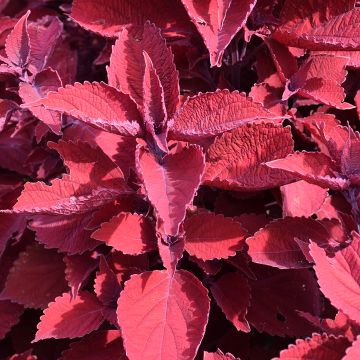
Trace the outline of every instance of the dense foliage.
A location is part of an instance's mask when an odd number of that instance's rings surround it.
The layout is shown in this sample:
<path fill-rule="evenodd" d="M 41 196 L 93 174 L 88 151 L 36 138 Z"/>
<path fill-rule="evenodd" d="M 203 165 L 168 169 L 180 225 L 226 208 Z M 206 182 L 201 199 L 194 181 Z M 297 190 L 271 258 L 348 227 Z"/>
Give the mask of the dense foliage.
<path fill-rule="evenodd" d="M 360 183 L 360 8 L 355 0 L 72 0 L 3 0 L 0 7 L 0 358 L 15 360 L 193 360 L 272 360 L 360 360 Z"/>

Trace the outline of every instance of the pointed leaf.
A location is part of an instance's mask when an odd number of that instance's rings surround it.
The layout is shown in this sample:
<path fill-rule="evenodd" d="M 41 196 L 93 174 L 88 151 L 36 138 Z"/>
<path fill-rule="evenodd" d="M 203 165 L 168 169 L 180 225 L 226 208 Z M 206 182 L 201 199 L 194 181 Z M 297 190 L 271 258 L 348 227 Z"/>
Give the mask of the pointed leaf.
<path fill-rule="evenodd" d="M 114 88 L 104 83 L 91 83 L 86 81 L 83 84 L 77 83 L 60 88 L 57 92 L 49 92 L 46 97 L 35 102 L 25 104 L 25 106 L 43 106 L 49 110 L 53 110 L 73 116 L 95 127 L 111 132 L 122 135 L 137 136 L 140 132 L 139 122 L 141 118 L 135 104 L 128 95 L 121 93 Z"/>
<path fill-rule="evenodd" d="M 156 239 L 154 229 L 149 220 L 141 215 L 122 212 L 114 217 L 107 223 L 103 223 L 99 229 L 92 234 L 93 238 L 104 242 L 125 254 L 136 255 L 156 249 Z"/>
<path fill-rule="evenodd" d="M 145 72 L 145 63 L 143 55 L 143 50 L 147 53 L 152 63 L 153 68 L 157 75 L 164 94 L 164 101 L 167 114 L 167 117 L 171 118 L 175 112 L 177 106 L 179 94 L 178 75 L 174 64 L 173 55 L 162 37 L 158 28 L 146 21 L 143 28 L 128 29 L 124 29 L 120 34 L 112 50 L 109 67 L 107 69 L 109 85 L 117 88 L 125 94 L 129 94 L 134 101 L 138 104 L 140 108 L 144 108 L 144 87 L 143 80 Z"/>
<path fill-rule="evenodd" d="M 226 189 L 233 189 L 249 191 L 260 190 L 278 186 L 288 182 L 292 179 L 288 177 L 281 171 L 268 171 L 263 163 L 274 159 L 281 158 L 292 152 L 293 146 L 293 141 L 289 127 L 283 127 L 270 124 L 248 124 L 240 127 L 230 132 L 225 133 L 220 137 L 211 145 L 207 153 L 207 162 L 203 182 L 208 185 Z"/>
<path fill-rule="evenodd" d="M 222 276 L 211 285 L 211 292 L 216 302 L 223 312 L 228 320 L 235 326 L 238 331 L 250 332 L 250 327 L 246 317 L 247 311 L 250 304 L 250 297 L 251 299 L 250 288 L 246 279 L 246 278 L 237 272 L 229 273 Z"/>
<path fill-rule="evenodd" d="M 324 188 L 328 188 L 336 190 L 340 190 L 348 186 L 348 181 L 335 175 L 336 170 L 333 161 L 328 156 L 323 153 L 317 152 L 310 153 L 306 152 L 297 152 L 287 156 L 286 158 L 271 161 L 266 163 L 267 166 L 273 169 L 280 169 L 287 172 L 292 175 L 316 185 L 318 185 Z"/>
<path fill-rule="evenodd" d="M 30 50 L 29 36 L 27 28 L 27 21 L 30 11 L 23 15 L 15 25 L 13 29 L 7 38 L 5 44 L 5 48 L 6 54 L 9 60 L 15 65 L 21 67 L 25 67 L 29 58 Z"/>
<path fill-rule="evenodd" d="M 203 2 L 192 0 L 182 0 L 183 3 L 191 19 L 201 35 L 210 54 L 210 58 L 211 66 L 221 66 L 223 54 L 225 49 L 236 34 L 245 24 L 247 19 L 256 3 L 256 0 L 214 0 Z"/>
<path fill-rule="evenodd" d="M 204 156 L 199 146 L 190 146 L 177 153 L 165 155 L 160 164 L 150 153 L 141 148 L 138 152 L 138 169 L 143 179 L 148 198 L 155 208 L 160 218 L 163 222 L 164 234 L 174 236 L 178 234 L 179 226 L 185 217 L 186 207 L 191 203 L 199 185 L 204 168 Z"/>
<path fill-rule="evenodd" d="M 203 336 L 207 322 L 210 304 L 206 289 L 194 275 L 184 270 L 180 270 L 170 277 L 166 270 L 142 273 L 141 275 L 134 275 L 126 283 L 118 302 L 118 317 L 124 340 L 126 352 L 130 359 L 135 360 L 139 359 L 156 360 L 164 359 L 193 360 Z"/>
<path fill-rule="evenodd" d="M 61 296 L 56 298 L 54 302 L 50 303 L 47 309 L 44 310 L 37 327 L 38 329 L 34 342 L 45 339 L 54 338 L 56 339 L 81 337 L 99 328 L 104 319 L 101 312 L 102 307 L 95 295 L 85 291 L 79 293 L 75 299 L 71 299 L 71 294 L 65 293 Z"/>
<path fill-rule="evenodd" d="M 296 218 L 286 217 L 288 218 L 274 220 L 263 228 L 256 232 L 253 236 L 248 238 L 246 242 L 249 247 L 248 253 L 251 257 L 253 262 L 275 267 L 282 269 L 291 268 L 296 268 L 309 267 L 308 263 L 295 239 L 299 239 L 308 244 L 310 240 L 314 241 L 320 245 L 325 246 L 330 242 L 331 236 L 323 225 L 319 222 L 310 218 Z"/>
<path fill-rule="evenodd" d="M 230 218 L 226 218 L 222 215 L 216 215 L 212 213 L 205 213 L 203 214 L 193 215 L 184 222 L 185 238 L 185 250 L 191 255 L 203 260 L 208 260 L 226 258 L 235 255 L 237 251 L 242 249 L 244 245 L 244 241 L 247 235 L 247 233 L 240 224 L 234 221 Z"/>
<path fill-rule="evenodd" d="M 239 358 L 235 358 L 232 354 L 228 353 L 224 354 L 221 350 L 218 349 L 215 353 L 205 352 L 204 353 L 204 360 L 240 360 Z"/>
<path fill-rule="evenodd" d="M 170 132 L 170 136 L 175 139 L 189 141 L 218 135 L 226 131 L 234 129 L 246 123 L 253 122 L 266 119 L 271 120 L 279 119 L 279 116 L 268 111 L 260 104 L 255 102 L 244 94 L 236 91 L 232 92 L 226 89 L 210 93 L 200 94 L 194 97 L 189 98 L 176 114 L 171 124 Z"/>

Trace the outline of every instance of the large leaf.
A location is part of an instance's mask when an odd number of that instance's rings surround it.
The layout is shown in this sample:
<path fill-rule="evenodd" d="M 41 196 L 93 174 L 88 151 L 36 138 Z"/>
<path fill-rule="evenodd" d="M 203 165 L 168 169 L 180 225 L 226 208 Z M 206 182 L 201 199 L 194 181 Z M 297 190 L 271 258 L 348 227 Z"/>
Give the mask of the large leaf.
<path fill-rule="evenodd" d="M 125 349 L 129 358 L 133 360 L 141 359 L 154 360 L 176 359 L 181 360 L 192 360 L 195 356 L 204 333 L 208 318 L 210 303 L 206 289 L 194 275 L 184 270 L 179 270 L 171 277 L 166 270 L 142 273 L 141 275 L 134 275 L 126 283 L 118 302 L 118 318 L 124 340 Z"/>
<path fill-rule="evenodd" d="M 225 49 L 236 34 L 245 24 L 247 19 L 256 3 L 256 0 L 212 0 L 208 1 L 182 0 L 183 3 L 190 17 L 202 36 L 210 54 L 210 61 L 212 66 L 221 66 L 223 54 Z"/>
<path fill-rule="evenodd" d="M 272 120 L 279 119 L 279 116 L 268 111 L 260 104 L 255 102 L 244 94 L 237 91 L 231 92 L 225 89 L 210 93 L 200 94 L 194 97 L 190 97 L 180 109 L 174 117 L 171 123 L 170 136 L 175 139 L 189 141 L 218 135 L 224 132 L 238 127 L 246 123 L 262 120 Z"/>
<path fill-rule="evenodd" d="M 337 252 L 333 258 L 327 257 L 323 249 L 314 244 L 309 245 L 311 249 L 310 253 L 315 263 L 314 267 L 321 290 L 325 296 L 329 298 L 332 304 L 350 317 L 350 319 L 360 322 L 360 261 L 358 256 L 360 249 L 360 237 L 357 233 L 353 232 L 353 239 L 350 245 L 343 249 Z"/>
<path fill-rule="evenodd" d="M 155 208 L 159 217 L 163 222 L 163 228 L 166 235 L 174 236 L 178 234 L 180 224 L 184 219 L 187 206 L 191 203 L 199 185 L 204 168 L 204 156 L 199 146 L 190 146 L 177 153 L 165 155 L 159 163 L 156 158 L 141 147 L 138 152 L 138 170 L 143 180 L 148 198 Z"/>
<path fill-rule="evenodd" d="M 122 135 L 130 135 L 134 136 L 140 133 L 139 122 L 141 118 L 136 106 L 129 96 L 102 82 L 100 83 L 95 82 L 91 83 L 86 81 L 83 84 L 77 83 L 60 88 L 57 92 L 49 92 L 45 98 L 27 104 L 24 106 L 43 106 L 49 110 L 54 110 L 71 115 L 93 126 L 104 130 Z"/>
<path fill-rule="evenodd" d="M 102 305 L 93 294 L 83 291 L 85 292 L 79 292 L 77 297 L 73 300 L 70 295 L 71 294 L 65 293 L 61 296 L 56 298 L 54 302 L 50 303 L 48 307 L 44 311 L 37 326 L 38 330 L 35 337 L 35 342 L 40 340 L 52 338 L 56 339 L 81 337 L 95 330 L 97 330 L 104 320 L 102 313 Z"/>
<path fill-rule="evenodd" d="M 269 171 L 264 164 L 265 162 L 283 157 L 292 152 L 293 146 L 293 141 L 289 127 L 283 127 L 270 124 L 248 124 L 226 133 L 216 139 L 207 152 L 207 162 L 203 182 L 207 185 L 214 186 L 225 189 L 233 189 L 249 191 L 260 190 L 282 185 L 292 180 L 283 171 Z"/>

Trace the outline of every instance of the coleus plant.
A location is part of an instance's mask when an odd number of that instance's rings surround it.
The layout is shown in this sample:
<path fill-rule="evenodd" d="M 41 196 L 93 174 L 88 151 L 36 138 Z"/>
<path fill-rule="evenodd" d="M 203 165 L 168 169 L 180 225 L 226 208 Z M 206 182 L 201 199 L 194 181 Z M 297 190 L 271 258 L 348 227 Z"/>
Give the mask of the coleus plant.
<path fill-rule="evenodd" d="M 7 358 L 116 359 L 346 359 L 357 359 L 360 353 L 359 229 L 358 118 L 355 110 L 359 59 L 358 10 L 355 1 L 176 1 L 73 0 L 72 6 L 38 1 L 23 5 L 8 1 L 1 5 L 2 16 L 0 69 L 2 84 L 0 144 L 4 150 L 0 160 L 5 175 L 1 183 L 0 287 L 1 333 Z M 55 341 L 59 350 L 48 354 Z M 237 81 L 239 71 L 245 80 Z"/>

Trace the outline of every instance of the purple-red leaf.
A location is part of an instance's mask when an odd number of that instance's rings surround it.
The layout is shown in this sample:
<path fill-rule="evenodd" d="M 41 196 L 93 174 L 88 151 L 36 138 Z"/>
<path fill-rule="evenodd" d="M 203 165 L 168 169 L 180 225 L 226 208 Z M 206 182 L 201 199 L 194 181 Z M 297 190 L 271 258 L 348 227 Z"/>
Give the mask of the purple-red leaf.
<path fill-rule="evenodd" d="M 195 356 L 204 333 L 208 318 L 210 303 L 206 289 L 194 275 L 184 270 L 179 270 L 171 276 L 166 270 L 147 272 L 140 275 L 134 275 L 127 281 L 119 299 L 117 313 L 124 341 L 125 350 L 130 360 L 156 360 L 163 359 L 192 360 Z"/>

